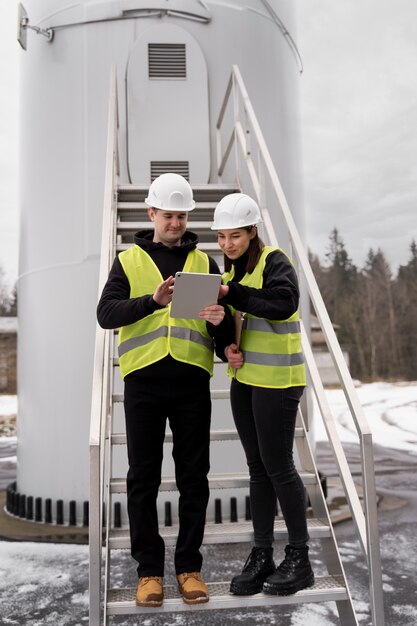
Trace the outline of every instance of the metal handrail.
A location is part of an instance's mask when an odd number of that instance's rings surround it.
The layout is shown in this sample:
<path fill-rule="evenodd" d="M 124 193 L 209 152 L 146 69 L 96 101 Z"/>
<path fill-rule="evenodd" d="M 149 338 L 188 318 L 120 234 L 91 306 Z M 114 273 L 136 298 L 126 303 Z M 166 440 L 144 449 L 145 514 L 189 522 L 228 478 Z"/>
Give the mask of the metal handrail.
<path fill-rule="evenodd" d="M 104 487 L 104 462 L 103 455 L 107 416 L 111 408 L 109 404 L 111 395 L 108 391 L 110 378 L 110 359 L 111 343 L 108 331 L 103 330 L 97 324 L 95 343 L 95 348 L 89 445 L 90 455 L 89 545 L 89 626 L 99 626 L 101 610 L 101 565 Z M 116 72 L 114 66 L 111 72 L 110 93 L 109 97 L 107 139 L 103 220 L 99 277 L 99 295 L 107 278 L 113 253 L 113 237 L 116 209 L 116 189 L 119 172 L 118 129 L 118 108 Z"/>
<path fill-rule="evenodd" d="M 313 355 L 304 337 L 303 343 L 307 366 L 326 430 L 340 473 L 344 490 L 361 543 L 368 560 L 372 619 L 373 626 L 385 626 L 383 603 L 382 573 L 378 535 L 375 477 L 373 463 L 373 452 L 372 435 L 323 300 L 272 160 L 239 70 L 235 64 L 232 69 L 216 125 L 218 178 L 221 182 L 233 147 L 235 145 L 236 167 L 235 176 L 239 183 L 241 178 L 237 152 L 240 147 L 254 191 L 261 208 L 262 216 L 272 240 L 271 245 L 277 245 L 270 214 L 265 203 L 267 174 L 286 225 L 291 247 L 291 252 L 296 258 L 300 270 L 305 279 L 309 294 L 331 355 L 353 419 L 360 443 L 365 515 L 362 509 L 346 458 L 335 429 L 335 422 L 326 399 L 322 384 L 317 372 Z M 227 136 L 226 149 L 222 152 L 222 126 L 229 106 L 233 106 L 232 132 Z M 252 157 L 255 146 L 257 153 L 257 164 Z M 255 136 L 251 145 L 251 134 Z M 242 122 L 242 109 L 244 118 Z"/>

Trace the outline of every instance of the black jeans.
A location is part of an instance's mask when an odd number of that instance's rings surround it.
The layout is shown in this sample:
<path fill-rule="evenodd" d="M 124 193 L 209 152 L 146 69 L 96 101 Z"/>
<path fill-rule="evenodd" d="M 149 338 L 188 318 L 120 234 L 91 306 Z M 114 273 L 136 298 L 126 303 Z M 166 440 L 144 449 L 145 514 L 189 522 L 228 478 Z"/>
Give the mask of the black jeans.
<path fill-rule="evenodd" d="M 273 540 L 273 529 L 277 497 L 287 527 L 290 544 L 297 548 L 304 547 L 308 540 L 306 517 L 306 502 L 304 485 L 295 467 L 293 459 L 293 447 L 297 409 L 304 387 L 292 387 L 284 389 L 273 389 L 256 387 L 240 383 L 233 378 L 231 386 L 231 402 L 234 419 L 245 452 L 250 474 L 250 499 L 255 543 L 256 547 L 271 547 Z"/>
<path fill-rule="evenodd" d="M 136 372 L 125 379 L 125 410 L 129 468 L 127 478 L 127 494 L 132 556 L 138 563 L 138 576 L 163 576 L 165 545 L 158 528 L 157 499 L 161 478 L 163 447 L 167 417 L 173 436 L 173 456 L 175 464 L 175 476 L 179 494 L 179 532 L 175 552 L 175 566 L 177 574 L 201 570 L 202 560 L 200 549 L 203 538 L 209 493 L 208 481 L 211 404 L 209 385 L 209 375 L 200 368 L 188 366 L 193 376 L 163 377 L 142 377 Z M 183 372 L 183 368 L 177 367 L 178 372 Z"/>

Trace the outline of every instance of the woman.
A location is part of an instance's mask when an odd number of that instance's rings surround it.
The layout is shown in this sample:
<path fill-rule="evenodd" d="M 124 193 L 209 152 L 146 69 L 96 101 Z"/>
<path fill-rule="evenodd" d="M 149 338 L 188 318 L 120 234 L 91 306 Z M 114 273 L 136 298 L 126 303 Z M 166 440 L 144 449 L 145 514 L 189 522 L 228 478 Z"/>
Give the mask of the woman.
<path fill-rule="evenodd" d="M 248 195 L 238 193 L 225 196 L 216 207 L 212 229 L 218 231 L 218 243 L 224 254 L 225 268 L 221 290 L 224 300 L 239 319 L 244 315 L 239 344 L 233 342 L 225 348 L 225 356 L 229 364 L 228 371 L 231 380 L 231 403 L 234 420 L 245 452 L 250 474 L 250 497 L 254 536 L 254 546 L 240 574 L 232 578 L 230 592 L 239 595 L 250 595 L 262 591 L 275 595 L 287 595 L 314 584 L 314 576 L 308 557 L 305 488 L 293 462 L 293 445 L 297 410 L 305 385 L 305 371 L 301 346 L 298 306 L 299 298 L 298 281 L 292 263 L 282 250 L 265 246 L 258 236 L 257 225 L 261 220 L 259 206 Z M 288 544 L 285 549 L 285 558 L 277 568 L 273 560 L 274 521 L 277 497 L 288 531 Z"/>

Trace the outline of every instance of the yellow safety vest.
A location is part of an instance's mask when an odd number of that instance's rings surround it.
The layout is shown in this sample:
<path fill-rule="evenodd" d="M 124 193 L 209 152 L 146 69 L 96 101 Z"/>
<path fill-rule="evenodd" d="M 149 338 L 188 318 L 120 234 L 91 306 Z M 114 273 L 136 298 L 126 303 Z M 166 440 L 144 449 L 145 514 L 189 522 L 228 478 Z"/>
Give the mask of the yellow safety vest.
<path fill-rule="evenodd" d="M 244 362 L 242 367 L 235 370 L 228 366 L 228 373 L 231 378 L 235 377 L 240 382 L 255 386 L 271 388 L 285 388 L 295 386 L 305 386 L 306 380 L 304 361 L 301 344 L 300 320 L 298 310 L 291 317 L 285 320 L 270 320 L 245 313 L 240 342 L 240 349 L 243 354 Z M 261 288 L 263 284 L 263 273 L 268 254 L 277 248 L 265 246 L 262 251 L 260 258 L 254 270 L 251 274 L 246 273 L 239 284 L 256 288 Z M 234 266 L 231 271 L 223 274 L 222 279 L 224 284 L 232 280 L 234 276 Z"/>
<path fill-rule="evenodd" d="M 206 322 L 202 320 L 180 319 L 170 317 L 170 304 L 129 325 L 120 328 L 118 349 L 120 369 L 123 379 L 131 372 L 148 366 L 170 354 L 176 360 L 203 368 L 212 376 L 213 372 L 213 342 L 206 329 Z M 161 273 L 149 254 L 138 246 L 133 246 L 120 254 L 119 258 L 130 285 L 130 297 L 133 298 L 154 293 L 155 289 L 163 280 Z M 188 253 L 183 272 L 209 273 L 209 261 L 206 254 L 196 249 Z"/>

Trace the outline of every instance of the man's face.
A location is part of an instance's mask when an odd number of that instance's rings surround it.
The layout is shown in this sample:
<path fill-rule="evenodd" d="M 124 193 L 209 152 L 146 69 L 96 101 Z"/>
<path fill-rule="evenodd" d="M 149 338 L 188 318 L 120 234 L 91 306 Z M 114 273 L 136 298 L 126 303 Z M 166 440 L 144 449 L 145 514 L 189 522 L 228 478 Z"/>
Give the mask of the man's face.
<path fill-rule="evenodd" d="M 167 211 L 160 209 L 148 208 L 148 214 L 151 220 L 154 224 L 154 234 L 153 241 L 157 243 L 161 243 L 169 247 L 178 246 L 187 226 L 188 214 L 186 211 Z"/>

